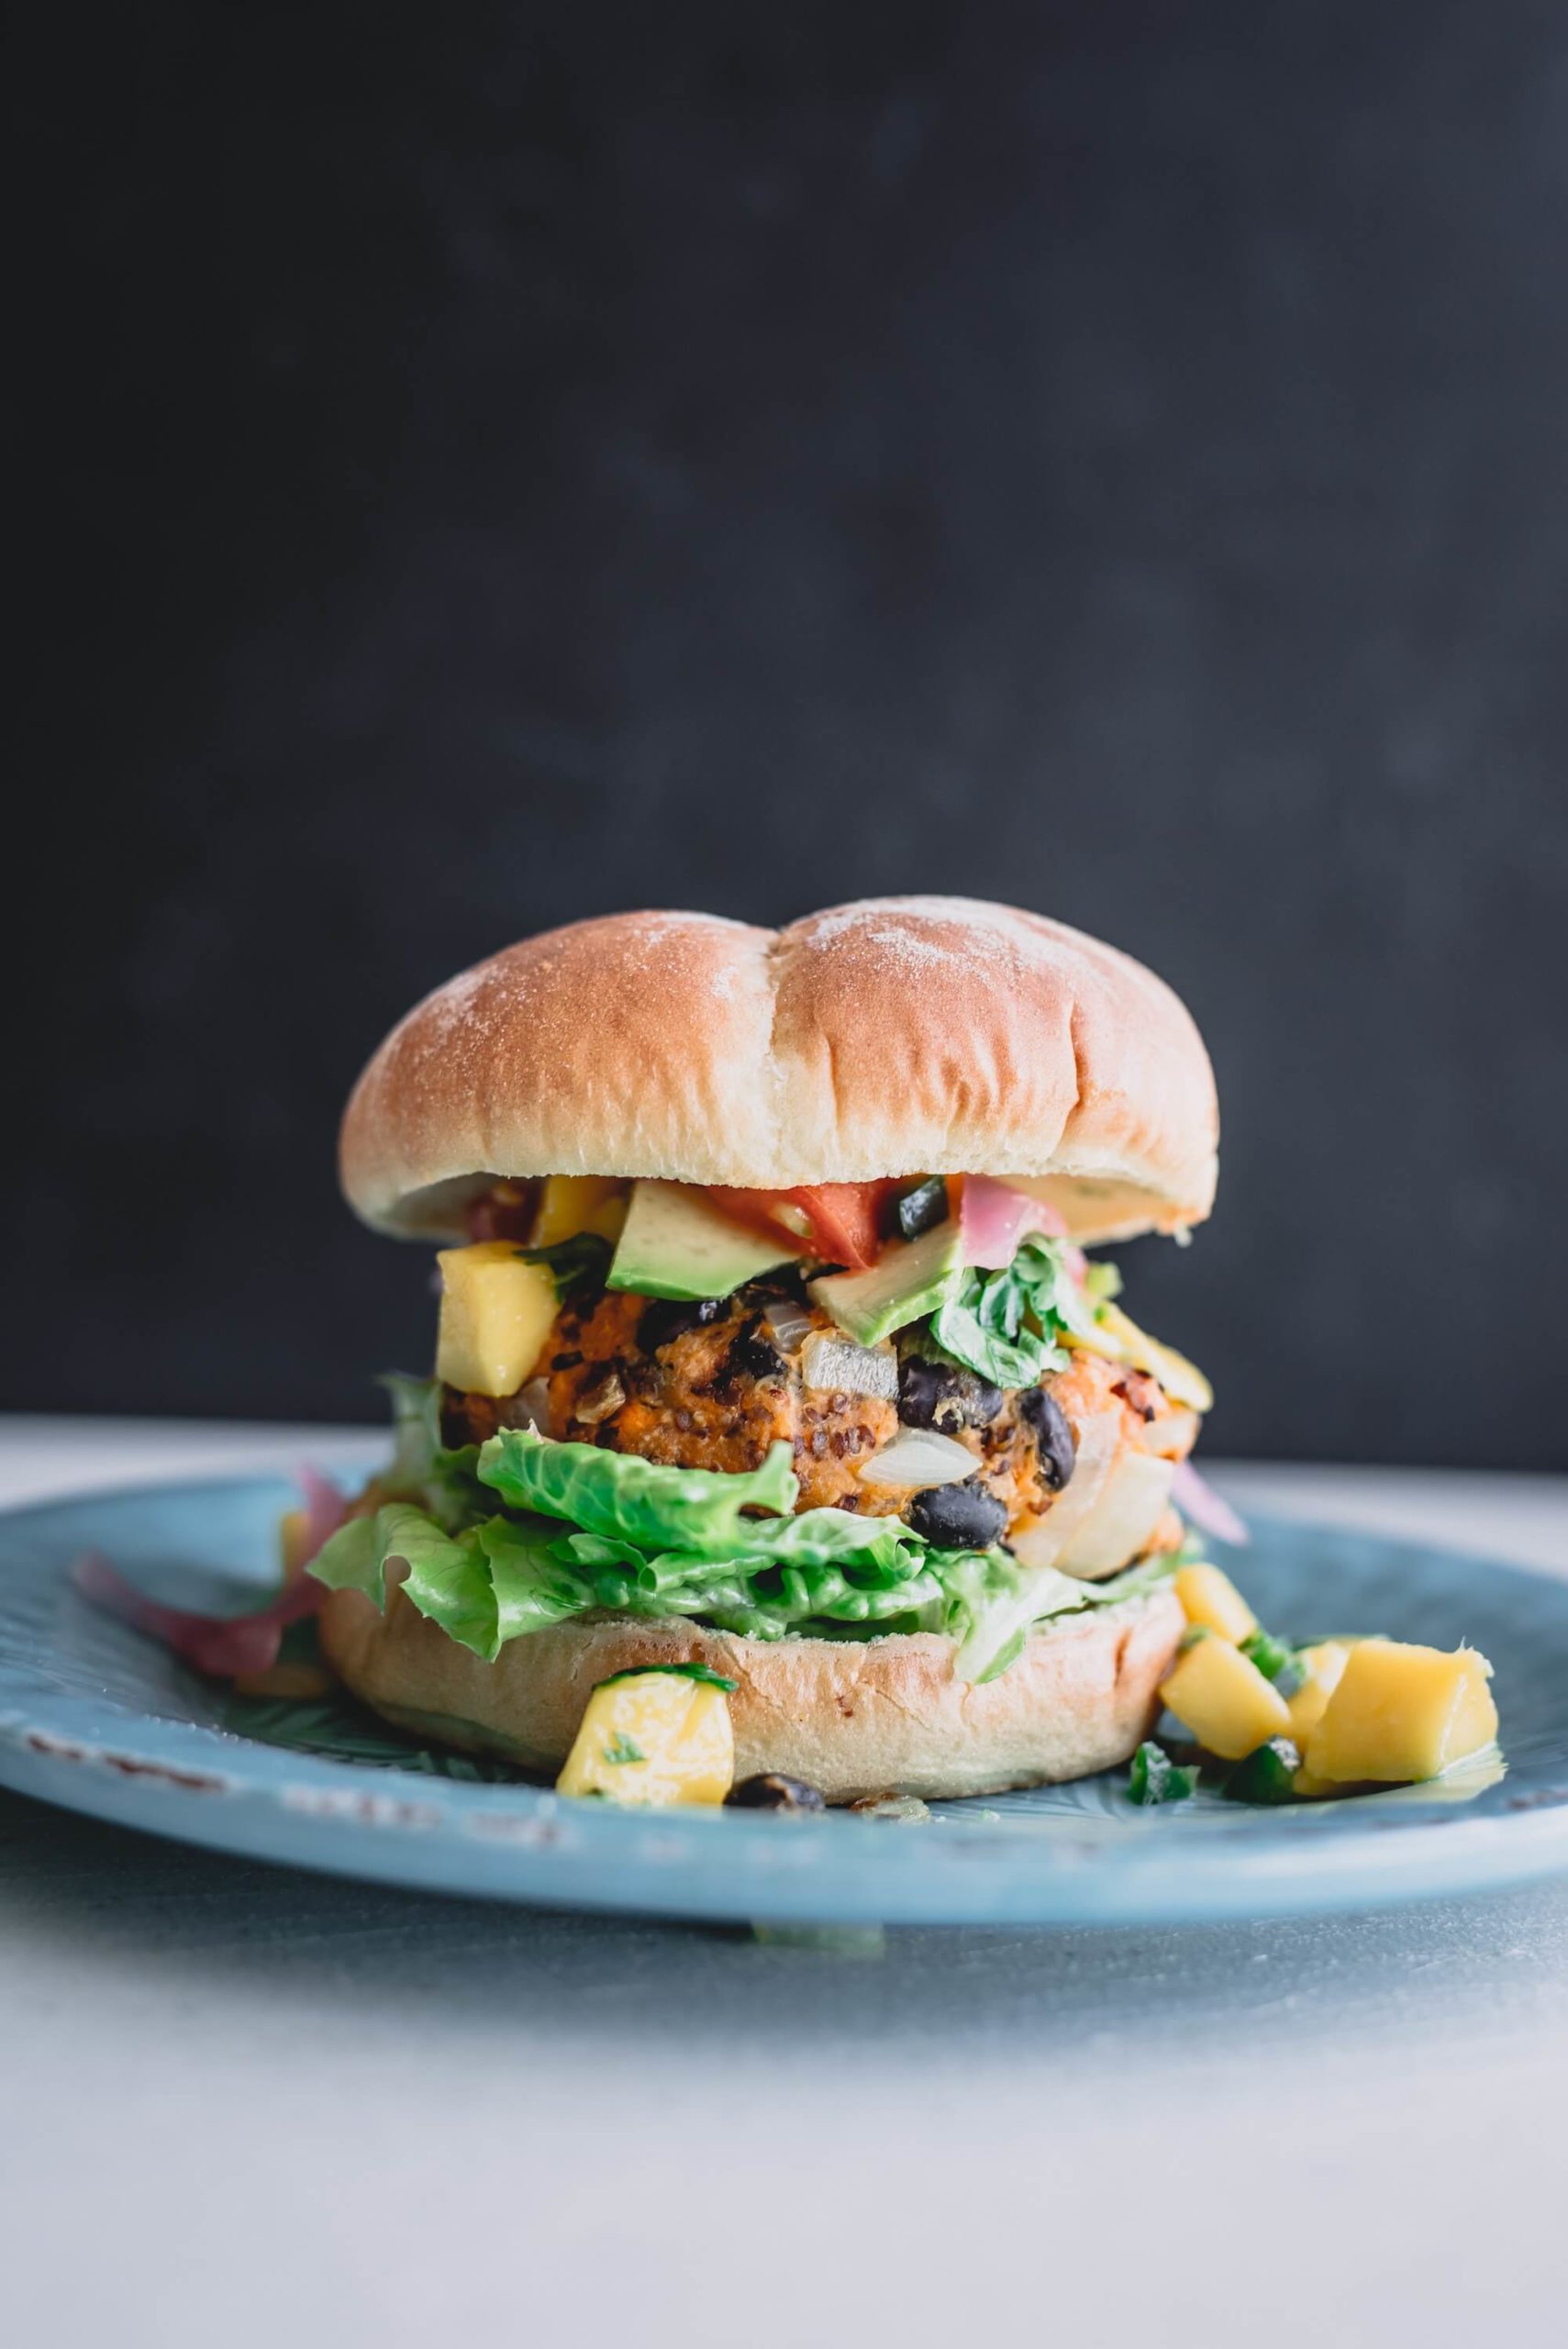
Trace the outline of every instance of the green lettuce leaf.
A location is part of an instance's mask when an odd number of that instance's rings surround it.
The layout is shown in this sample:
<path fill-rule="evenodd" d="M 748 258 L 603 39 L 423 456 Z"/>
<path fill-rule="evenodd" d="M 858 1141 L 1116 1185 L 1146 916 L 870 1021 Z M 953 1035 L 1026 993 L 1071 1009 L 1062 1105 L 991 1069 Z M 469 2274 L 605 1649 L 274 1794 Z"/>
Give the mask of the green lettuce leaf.
<path fill-rule="evenodd" d="M 799 1495 L 787 1442 L 774 1443 L 760 1469 L 740 1475 L 666 1466 L 587 1444 L 550 1441 L 531 1429 L 503 1430 L 481 1447 L 477 1474 L 511 1508 L 566 1520 L 587 1532 L 623 1538 L 642 1549 L 677 1548 L 687 1554 L 715 1560 L 728 1558 L 744 1546 L 749 1508 L 786 1516 Z"/>
<path fill-rule="evenodd" d="M 1051 1567 L 1027 1569 L 1003 1553 L 994 1553 L 1008 1571 L 995 1573 L 987 1597 L 969 1609 L 967 1623 L 953 1630 L 962 1642 L 954 1667 L 959 1675 L 979 1686 L 997 1677 L 1016 1660 L 1034 1626 L 1058 1617 L 1147 1595 L 1170 1578 L 1176 1570 L 1176 1558 L 1168 1554 L 1144 1561 L 1104 1581 L 1085 1582 Z"/>
<path fill-rule="evenodd" d="M 358 1588 L 384 1611 L 386 1565 L 399 1560 L 409 1567 L 402 1587 L 412 1603 L 458 1642 L 491 1662 L 508 1641 L 585 1610 L 595 1603 L 590 1586 L 552 1554 L 562 1529 L 549 1520 L 493 1518 L 453 1537 L 429 1516 L 404 1503 L 389 1503 L 370 1516 L 351 1520 L 330 1538 L 307 1570 L 330 1589 Z"/>
<path fill-rule="evenodd" d="M 425 1513 L 403 1502 L 384 1504 L 374 1515 L 350 1520 L 328 1540 L 307 1570 L 330 1589 L 357 1588 L 384 1610 L 386 1600 L 385 1568 L 394 1559 L 406 1562 L 410 1572 L 404 1586 L 411 1601 L 459 1642 L 491 1659 L 498 1648 L 496 1609 L 489 1571 L 475 1531 L 454 1539 Z"/>
<path fill-rule="evenodd" d="M 995 1677 L 1018 1654 L 1035 1621 L 1138 1594 L 1174 1570 L 1163 1560 L 1093 1586 L 1051 1571 L 1027 1573 L 1007 1552 L 938 1550 L 900 1520 L 827 1508 L 784 1515 L 798 1488 L 782 1443 L 756 1473 L 738 1475 L 675 1469 L 582 1445 L 555 1443 L 529 1431 L 506 1431 L 483 1448 L 435 1455 L 427 1480 L 428 1510 L 395 1501 L 341 1528 L 309 1568 L 329 1588 L 356 1587 L 384 1608 L 388 1563 L 405 1561 L 409 1601 L 462 1644 L 490 1662 L 510 1640 L 590 1613 L 693 1618 L 744 1636 L 867 1638 L 893 1632 L 936 1631 L 960 1641 L 959 1670 L 974 1680 Z M 497 1492 L 508 1508 L 477 1515 Z M 749 1517 L 748 1507 L 781 1513 Z"/>
<path fill-rule="evenodd" d="M 440 1431 L 440 1384 L 435 1378 L 418 1378 L 406 1374 L 387 1373 L 378 1382 L 391 1397 L 395 1453 L 384 1481 L 388 1489 L 413 1493 L 423 1490 L 442 1449 Z"/>
<path fill-rule="evenodd" d="M 1033 1385 L 1049 1373 L 1065 1367 L 1069 1357 L 1057 1342 L 1062 1329 L 1083 1329 L 1092 1322 L 1093 1309 L 1067 1270 L 1060 1243 L 1041 1234 L 1030 1233 L 1019 1244 L 1010 1264 L 1001 1270 L 967 1269 L 954 1294 L 931 1316 L 929 1333 L 946 1353 L 994 1384 L 1010 1389 Z"/>
<path fill-rule="evenodd" d="M 558 1556 L 560 1527 L 551 1520 L 537 1517 L 519 1520 L 496 1515 L 474 1530 L 489 1572 L 495 1609 L 496 1646 L 580 1613 L 594 1602 L 582 1576 Z"/>

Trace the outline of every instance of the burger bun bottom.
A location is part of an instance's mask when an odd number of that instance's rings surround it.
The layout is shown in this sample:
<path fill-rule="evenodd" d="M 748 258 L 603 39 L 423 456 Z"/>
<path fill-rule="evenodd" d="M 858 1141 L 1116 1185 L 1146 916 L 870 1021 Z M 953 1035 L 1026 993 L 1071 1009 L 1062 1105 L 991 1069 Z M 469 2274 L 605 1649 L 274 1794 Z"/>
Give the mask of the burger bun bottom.
<path fill-rule="evenodd" d="M 738 1781 L 761 1773 L 783 1773 L 816 1786 L 832 1804 L 893 1792 L 932 1798 L 989 1794 L 1081 1777 L 1128 1760 L 1159 1712 L 1158 1688 L 1185 1629 L 1181 1606 L 1170 1587 L 1042 1625 L 1004 1675 L 977 1686 L 954 1675 L 955 1642 L 929 1632 L 846 1642 L 798 1637 L 763 1642 L 678 1620 L 608 1618 L 552 1627 L 510 1642 L 490 1664 L 453 1640 L 406 1600 L 391 1569 L 385 1616 L 361 1592 L 329 1592 L 319 1617 L 324 1654 L 350 1691 L 390 1721 L 428 1740 L 554 1775 L 567 1756 L 594 1687 L 613 1675 L 640 1666 L 700 1662 L 738 1683 L 730 1700 Z"/>

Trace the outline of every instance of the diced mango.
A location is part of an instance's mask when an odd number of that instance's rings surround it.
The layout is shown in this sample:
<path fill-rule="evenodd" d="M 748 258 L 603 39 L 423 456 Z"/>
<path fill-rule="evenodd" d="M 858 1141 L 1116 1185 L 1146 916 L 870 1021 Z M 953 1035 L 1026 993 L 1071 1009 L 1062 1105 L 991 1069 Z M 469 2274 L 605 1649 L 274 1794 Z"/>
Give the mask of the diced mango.
<path fill-rule="evenodd" d="M 1314 1778 L 1342 1783 L 1405 1783 L 1428 1779 L 1493 1742 L 1498 1718 L 1488 1683 L 1492 1668 L 1485 1657 L 1467 1648 L 1451 1652 L 1380 1639 L 1368 1639 L 1353 1645 L 1321 1717 L 1308 1737 L 1302 1762 Z"/>
<path fill-rule="evenodd" d="M 1305 1676 L 1293 1695 L 1286 1698 L 1291 1720 L 1290 1735 L 1303 1750 L 1311 1732 L 1316 1727 L 1342 1675 L 1351 1643 L 1329 1640 L 1297 1653 L 1297 1661 Z"/>
<path fill-rule="evenodd" d="M 298 1580 L 307 1564 L 308 1518 L 304 1509 L 291 1509 L 284 1513 L 279 1521 L 279 1541 L 283 1580 L 285 1586 Z"/>
<path fill-rule="evenodd" d="M 617 1177 L 548 1175 L 543 1184 L 529 1241 L 535 1247 L 553 1246 L 585 1230 L 615 1243 L 625 1222 L 628 1197 L 628 1185 Z"/>
<path fill-rule="evenodd" d="M 514 1242 L 497 1240 L 438 1252 L 443 1285 L 436 1364 L 438 1377 L 461 1391 L 500 1397 L 513 1395 L 529 1376 L 542 1352 L 558 1313 L 556 1286 L 548 1267 L 524 1260 Z"/>
<path fill-rule="evenodd" d="M 1163 1701 L 1207 1750 L 1223 1758 L 1240 1760 L 1271 1739 L 1289 1734 L 1289 1714 L 1284 1698 L 1251 1660 L 1227 1640 L 1211 1634 L 1200 1637 L 1183 1651 L 1160 1690 Z"/>
<path fill-rule="evenodd" d="M 1063 1332 L 1064 1343 L 1131 1365 L 1155 1377 L 1172 1400 L 1203 1413 L 1213 1408 L 1213 1391 L 1204 1374 L 1187 1358 L 1147 1334 L 1113 1302 L 1101 1306 L 1090 1332 Z"/>
<path fill-rule="evenodd" d="M 1189 1624 L 1204 1628 L 1238 1646 L 1259 1629 L 1256 1616 L 1228 1576 L 1220 1568 L 1207 1563 L 1194 1563 L 1178 1569 L 1173 1586 Z"/>
<path fill-rule="evenodd" d="M 734 1743 L 727 1695 L 722 1688 L 675 1673 L 650 1671 L 600 1685 L 590 1698 L 571 1752 L 556 1784 L 564 1794 L 602 1796 L 626 1805 L 722 1804 L 734 1780 Z"/>

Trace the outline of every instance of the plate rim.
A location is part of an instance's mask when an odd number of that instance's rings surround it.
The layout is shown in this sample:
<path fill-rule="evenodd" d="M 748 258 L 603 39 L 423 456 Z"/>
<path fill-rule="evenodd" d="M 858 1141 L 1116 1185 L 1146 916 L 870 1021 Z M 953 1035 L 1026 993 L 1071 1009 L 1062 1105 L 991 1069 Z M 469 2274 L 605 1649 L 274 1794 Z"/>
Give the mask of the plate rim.
<path fill-rule="evenodd" d="M 1038 1816 L 939 1817 L 911 1839 L 907 1823 L 833 1815 L 801 1821 L 698 1809 L 643 1813 L 574 1803 L 542 1787 L 453 1781 L 262 1744 L 223 1728 L 100 1701 L 44 1687 L 45 1650 L 20 1664 L 0 1652 L 0 1784 L 68 1809 L 243 1857 L 462 1896 L 623 1913 L 724 1920 L 1172 1926 L 1385 1906 L 1400 1900 L 1479 1893 L 1568 1869 L 1568 1755 L 1561 1798 L 1522 1796 L 1518 1809 L 1471 1817 L 1427 1804 L 1407 1820 L 1390 1815 L 1398 1798 L 1378 1798 L 1362 1832 L 1312 1831 L 1310 1810 L 1282 1814 L 1267 1842 L 1238 1833 L 1212 1813 L 1110 1823 L 1122 1843 L 1110 1862 L 1101 1820 L 1062 1813 L 1048 1842 Z M 292 1488 L 284 1471 L 261 1468 L 83 1487 L 0 1508 L 0 1539 L 81 1508 L 177 1505 L 220 1492 L 236 1505 L 285 1506 Z M 1558 1580 L 1541 1567 L 1371 1530 L 1255 1512 L 1256 1528 L 1422 1557 L 1433 1553 L 1537 1586 Z M 816 1908 L 807 1883 L 818 1857 L 831 1876 Z M 707 1838 L 727 1837 L 721 1868 Z"/>

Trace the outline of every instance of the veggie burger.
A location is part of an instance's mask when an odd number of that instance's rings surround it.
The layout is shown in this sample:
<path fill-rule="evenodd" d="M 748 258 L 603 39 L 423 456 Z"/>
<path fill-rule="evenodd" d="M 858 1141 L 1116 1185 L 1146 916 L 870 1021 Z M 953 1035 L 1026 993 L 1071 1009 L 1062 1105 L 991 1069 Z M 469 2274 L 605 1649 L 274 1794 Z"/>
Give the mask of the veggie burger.
<path fill-rule="evenodd" d="M 356 1084 L 341 1130 L 341 1180 L 354 1211 L 384 1233 L 439 1244 L 440 1310 L 434 1379 L 395 1378 L 395 1455 L 315 1560 L 325 1655 L 360 1698 L 422 1736 L 556 1773 L 569 1790 L 634 1799 L 723 1799 L 733 1783 L 797 1781 L 835 1803 L 889 1792 L 954 1797 L 1073 1777 L 1126 1760 L 1148 1731 L 1185 1626 L 1173 1584 L 1183 1549 L 1182 1499 L 1203 1492 L 1185 1463 L 1211 1395 L 1202 1375 L 1121 1309 L 1114 1269 L 1084 1249 L 1152 1230 L 1182 1237 L 1210 1212 L 1218 1169 L 1216 1091 L 1201 1037 L 1173 993 L 1128 956 L 1045 917 L 962 898 L 914 897 L 854 903 L 772 931 L 699 914 L 648 911 L 586 921 L 516 944 L 435 991 L 390 1033 Z M 630 1706 L 585 1753 L 582 1730 L 609 1690 Z"/>

